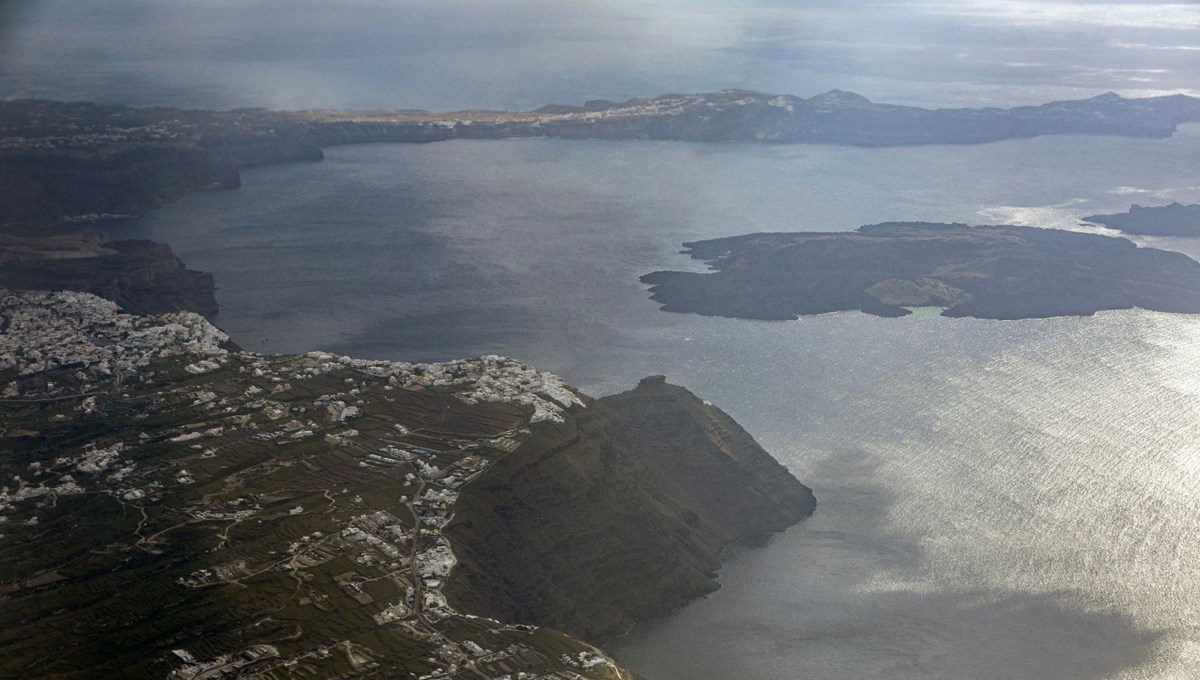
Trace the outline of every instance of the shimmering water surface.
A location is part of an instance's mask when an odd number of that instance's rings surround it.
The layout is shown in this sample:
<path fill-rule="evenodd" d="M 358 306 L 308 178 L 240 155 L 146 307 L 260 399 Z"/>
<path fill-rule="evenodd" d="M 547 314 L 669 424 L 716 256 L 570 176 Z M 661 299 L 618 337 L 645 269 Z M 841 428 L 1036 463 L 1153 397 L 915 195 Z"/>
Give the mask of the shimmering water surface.
<path fill-rule="evenodd" d="M 646 374 L 662 373 L 726 409 L 817 492 L 818 514 L 762 548 L 741 550 L 722 572 L 723 590 L 673 615 L 641 626 L 612 649 L 650 680 L 873 678 L 1197 678 L 1200 666 L 1200 318 L 1132 310 L 1075 318 L 1004 322 L 923 315 L 895 320 L 844 312 L 787 322 L 761 322 L 660 313 L 636 277 L 654 269 L 698 266 L 676 253 L 684 240 L 769 230 L 841 230 L 888 219 L 1021 223 L 1082 229 L 1077 216 L 1163 200 L 1200 201 L 1200 128 L 1192 126 L 1173 139 L 1149 141 L 1066 136 L 974 146 L 883 149 L 567 141 L 452 142 L 423 146 L 369 146 L 331 149 L 325 162 L 249 170 L 242 190 L 195 196 L 113 231 L 169 242 L 190 266 L 216 273 L 223 310 L 218 320 L 246 348 L 265 351 L 324 349 L 363 356 L 428 360 L 496 352 L 557 372 L 595 395 L 626 389 Z M 1200 240 L 1158 239 L 1144 242 L 1200 255 Z"/>

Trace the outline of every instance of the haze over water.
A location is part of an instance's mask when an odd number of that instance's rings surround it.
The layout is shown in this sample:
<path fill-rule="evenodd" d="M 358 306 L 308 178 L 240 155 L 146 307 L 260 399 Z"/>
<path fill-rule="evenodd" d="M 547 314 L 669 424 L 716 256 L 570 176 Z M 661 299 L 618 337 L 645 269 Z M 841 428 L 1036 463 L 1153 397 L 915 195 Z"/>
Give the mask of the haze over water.
<path fill-rule="evenodd" d="M 667 618 L 644 625 L 611 648 L 649 680 L 896 678 L 1191 679 L 1200 669 L 1200 317 L 1133 310 L 1073 318 L 1008 322 L 921 316 L 890 320 L 846 312 L 779 323 L 660 313 L 636 277 L 656 269 L 698 267 L 676 252 L 683 241 L 757 231 L 851 229 L 863 223 L 903 219 L 1079 228 L 1078 216 L 1170 201 L 1200 202 L 1200 126 L 1189 126 L 1171 140 L 1063 136 L 974 146 L 883 149 L 538 140 L 333 148 L 324 162 L 248 170 L 242 190 L 192 197 L 113 231 L 168 242 L 191 267 L 216 273 L 223 310 L 217 321 L 249 350 L 321 350 L 422 361 L 500 352 L 561 374 L 593 395 L 625 390 L 646 374 L 662 373 L 730 412 L 819 496 L 816 516 L 762 548 L 742 550 L 722 572 L 723 590 Z M 499 15 L 485 3 L 354 2 L 335 15 L 303 2 L 289 13 L 217 1 L 162 7 L 124 0 L 120 16 L 87 2 L 16 5 L 0 63 L 0 96 L 38 95 L 193 105 L 511 107 L 737 86 L 809 95 L 831 87 L 857 90 L 877 100 L 940 105 L 1036 103 L 1057 97 L 1200 90 L 1200 9 L 1188 4 L 991 2 L 874 4 L 869 11 L 825 3 L 522 3 Z M 1143 239 L 1142 243 L 1200 255 L 1200 239 Z M 212 34 L 196 30 L 201 18 L 219 22 Z M 39 58 L 60 67 L 37 76 Z"/>
<path fill-rule="evenodd" d="M 187 0 L 10 0 L 0 4 L 0 97 L 44 97 L 207 108 L 252 106 L 458 109 L 477 107 L 531 109 L 546 104 L 737 88 L 810 96 L 834 88 L 852 90 L 880 101 L 931 106 L 1009 106 L 1091 96 L 1110 89 L 1132 97 L 1173 92 L 1200 93 L 1200 8 L 1195 3 L 998 0 L 880 0 L 864 3 L 829 0 L 511 0 Z"/>

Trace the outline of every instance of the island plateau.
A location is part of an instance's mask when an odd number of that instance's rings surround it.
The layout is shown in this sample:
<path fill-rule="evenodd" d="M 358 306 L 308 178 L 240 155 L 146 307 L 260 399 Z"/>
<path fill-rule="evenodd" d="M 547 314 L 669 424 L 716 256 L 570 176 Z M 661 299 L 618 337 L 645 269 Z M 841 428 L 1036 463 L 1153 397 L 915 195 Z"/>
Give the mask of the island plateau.
<path fill-rule="evenodd" d="M 726 544 L 783 530 L 813 512 L 814 496 L 723 412 L 659 377 L 648 378 L 630 392 L 592 400 L 549 374 L 498 356 L 431 364 L 360 360 L 326 353 L 262 355 L 231 348 L 224 333 L 193 312 L 140 316 L 119 313 L 116 304 L 84 292 L 0 292 L 0 676 L 28 678 L 387 678 L 533 680 L 633 680 L 635 676 L 595 645 L 640 620 L 665 613 L 716 587 L 717 556 Z"/>
<path fill-rule="evenodd" d="M 1136 204 L 1132 205 L 1127 213 L 1093 215 L 1083 218 L 1084 221 L 1099 224 L 1131 234 L 1158 236 L 1200 236 L 1200 204 L 1182 205 L 1176 201 L 1168 205 L 1145 207 Z"/>
<path fill-rule="evenodd" d="M 1200 313 L 1200 264 L 1180 253 L 1140 247 L 1125 239 L 1068 231 L 1016 226 L 976 226 L 912 222 L 869 225 L 852 232 L 763 233 L 687 243 L 684 253 L 708 263 L 712 273 L 659 271 L 641 277 L 665 311 L 755 319 L 794 319 L 802 315 L 854 309 L 884 317 L 905 316 L 918 307 L 941 307 L 943 316 L 1012 319 L 1091 314 L 1101 310 L 1139 308 L 1170 312 Z"/>
<path fill-rule="evenodd" d="M 142 108 L 35 100 L 0 101 L 0 232 L 11 238 L 0 246 L 0 286 L 19 289 L 84 290 L 121 303 L 125 311 L 137 313 L 189 310 L 211 315 L 217 310 L 210 277 L 187 270 L 164 245 L 107 242 L 105 238 L 57 232 L 58 240 L 39 244 L 50 228 L 136 215 L 194 192 L 240 187 L 240 169 L 251 166 L 323 159 L 323 146 L 376 142 L 426 143 L 452 139 L 559 138 L 679 140 L 703 142 L 809 143 L 875 146 L 926 144 L 969 144 L 1061 133 L 1167 137 L 1182 123 L 1200 121 L 1200 100 L 1183 94 L 1130 100 L 1110 93 L 1088 99 L 1006 109 L 927 109 L 876 103 L 854 93 L 835 90 L 810 98 L 732 90 L 722 92 L 637 98 L 622 102 L 595 100 L 581 106 L 549 105 L 532 112 L 468 111 L 437 113 L 415 110 L 371 111 L 321 110 L 282 112 L 258 109 L 219 111 Z"/>
<path fill-rule="evenodd" d="M 580 106 L 550 105 L 532 112 L 468 111 L 438 113 L 410 110 L 380 111 L 321 110 L 282 112 L 259 109 L 215 111 L 123 107 L 35 100 L 0 101 L 0 227 L 31 226 L 136 214 L 191 192 L 238 187 L 240 167 L 323 158 L 321 148 L 339 144 L 542 137 L 608 139 L 644 139 L 716 142 L 808 143 L 877 146 L 928 144 L 970 144 L 1050 134 L 1097 134 L 1155 138 L 1172 136 L 1179 124 L 1200 121 L 1200 99 L 1183 95 L 1130 99 L 1110 93 L 1088 99 L 1006 109 L 931 109 L 875 103 L 857 94 L 836 90 L 810 98 L 735 90 L 718 92 L 638 98 L 619 103 L 599 100 Z"/>

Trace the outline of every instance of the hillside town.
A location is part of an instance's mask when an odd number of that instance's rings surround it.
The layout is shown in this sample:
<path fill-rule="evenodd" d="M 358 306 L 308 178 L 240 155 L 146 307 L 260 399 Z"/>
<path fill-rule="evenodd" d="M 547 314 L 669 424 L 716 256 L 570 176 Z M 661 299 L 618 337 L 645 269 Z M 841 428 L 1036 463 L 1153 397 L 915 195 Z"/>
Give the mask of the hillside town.
<path fill-rule="evenodd" d="M 114 304 L 86 293 L 0 293 L 0 377 L 3 381 L 0 479 L 0 605 L 42 614 L 31 618 L 33 628 L 68 626 L 108 640 L 121 621 L 139 621 L 139 603 L 110 600 L 134 579 L 149 579 L 168 605 L 156 615 L 188 632 L 152 641 L 159 653 L 137 652 L 168 679 L 191 680 L 227 677 L 366 677 L 541 679 L 620 679 L 633 677 L 597 648 L 553 631 L 478 617 L 455 609 L 447 587 L 458 559 L 443 529 L 453 522 L 455 502 L 494 461 L 517 448 L 536 422 L 562 420 L 569 409 L 585 407 L 584 400 L 559 378 L 499 356 L 431 364 L 360 360 L 317 351 L 297 356 L 267 356 L 239 350 L 204 318 L 187 312 L 146 318 L 120 314 Z M 191 603 L 221 602 L 236 617 L 195 617 Z M 59 531 L 77 535 L 69 542 L 52 540 Z M 135 639 L 137 626 L 114 639 Z M 25 652 L 38 653 L 35 634 Z"/>

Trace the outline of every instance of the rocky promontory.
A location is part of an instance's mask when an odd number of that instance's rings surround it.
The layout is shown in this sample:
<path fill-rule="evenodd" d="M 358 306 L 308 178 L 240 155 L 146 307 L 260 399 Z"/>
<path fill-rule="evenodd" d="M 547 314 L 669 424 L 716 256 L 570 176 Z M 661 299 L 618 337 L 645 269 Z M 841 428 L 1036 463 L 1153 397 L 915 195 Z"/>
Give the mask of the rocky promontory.
<path fill-rule="evenodd" d="M 136 314 L 155 314 L 185 310 L 211 316 L 218 312 L 213 275 L 208 273 L 187 269 L 168 246 L 145 240 L 109 241 L 103 233 L 95 230 L 85 230 L 80 232 L 34 237 L 0 234 L 0 287 L 33 290 L 69 290 L 89 292 L 118 304 L 124 312 Z"/>
<path fill-rule="evenodd" d="M 465 488 L 448 531 L 460 561 L 449 583 L 450 602 L 497 619 L 553 627 L 588 639 L 603 640 L 624 632 L 635 622 L 664 614 L 715 588 L 721 550 L 729 544 L 781 531 L 812 513 L 816 503 L 812 494 L 726 414 L 660 377 L 644 379 L 636 389 L 594 401 L 571 412 L 565 422 L 537 424 L 528 440 Z"/>
<path fill-rule="evenodd" d="M 941 307 L 943 316 L 1012 319 L 1092 314 L 1100 310 L 1138 308 L 1170 312 L 1200 313 L 1200 264 L 1181 253 L 1138 247 L 1129 240 L 1076 232 L 1016 226 L 978 226 L 913 222 L 869 225 L 852 232 L 812 232 L 755 234 L 687 243 L 685 254 L 707 261 L 713 273 L 659 271 L 641 277 L 664 310 L 753 319 L 793 319 L 803 315 L 854 309 L 881 316 L 905 316 L 915 307 Z"/>
<path fill-rule="evenodd" d="M 1099 224 L 1131 234 L 1158 236 L 1200 236 L 1200 204 L 1184 205 L 1176 202 L 1163 206 L 1144 207 L 1136 204 L 1132 205 L 1127 213 L 1091 215 L 1083 218 L 1084 221 Z"/>

